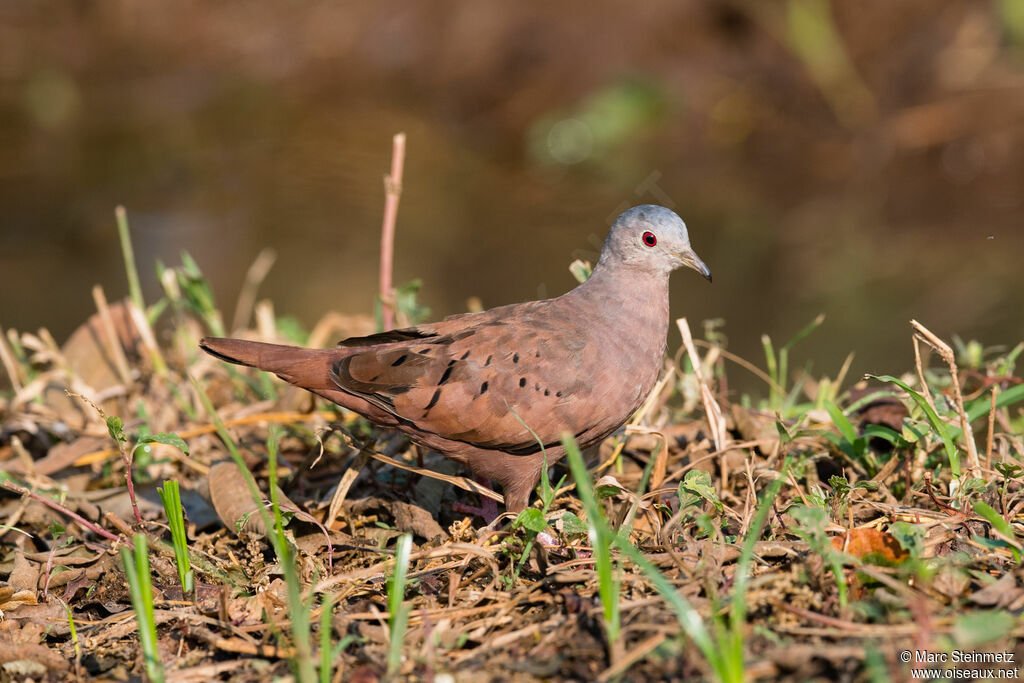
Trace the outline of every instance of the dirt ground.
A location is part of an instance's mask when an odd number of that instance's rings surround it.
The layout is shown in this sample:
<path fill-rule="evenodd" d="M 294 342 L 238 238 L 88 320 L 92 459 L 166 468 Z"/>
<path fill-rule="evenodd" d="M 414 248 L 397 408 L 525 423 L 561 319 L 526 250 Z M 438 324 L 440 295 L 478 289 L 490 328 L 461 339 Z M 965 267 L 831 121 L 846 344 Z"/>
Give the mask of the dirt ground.
<path fill-rule="evenodd" d="M 715 653 L 725 653 L 735 636 L 747 680 L 901 680 L 909 675 L 903 652 L 945 654 L 948 669 L 957 653 L 1021 655 L 1020 483 L 1022 379 L 1012 371 L 1015 353 L 964 350 L 955 383 L 942 361 L 910 371 L 902 380 L 929 383 L 930 411 L 895 383 L 797 375 L 790 388 L 712 341 L 697 341 L 709 408 L 683 349 L 667 362 L 661 388 L 623 431 L 586 455 L 602 515 L 650 563 L 644 567 L 618 549 L 611 553 L 620 625 L 611 638 L 587 513 L 564 462 L 551 468 L 552 494 L 534 504 L 544 523 L 501 517 L 489 526 L 459 505 L 480 505 L 465 471 L 302 391 L 206 357 L 194 345 L 209 320 L 172 301 L 174 324 L 159 331 L 152 345 L 128 315 L 131 303 L 105 306 L 61 347 L 42 334 L 7 335 L 2 349 L 15 389 L 0 399 L 0 465 L 3 469 L 0 652 L 2 680 L 130 679 L 143 675 L 144 660 L 120 549 L 139 533 L 147 536 L 158 652 L 168 680 L 255 680 L 302 675 L 287 580 L 239 469 L 198 394 L 208 395 L 247 468 L 268 491 L 268 442 L 279 443 L 278 479 L 287 537 L 306 602 L 314 661 L 329 663 L 320 680 L 376 680 L 386 677 L 390 629 L 388 585 L 399 537 L 413 535 L 404 602 L 410 608 L 396 677 L 417 680 L 682 680 L 725 677 L 686 629 L 686 614 L 658 588 L 658 576 L 696 612 Z M 196 589 L 184 596 L 158 490 L 168 480 L 179 481 Z M 768 400 L 730 397 L 728 375 L 752 371 L 767 379 Z M 373 329 L 369 319 L 334 315 L 314 331 L 315 342 Z M 133 452 L 133 496 L 127 490 L 123 455 L 103 416 L 123 419 L 125 452 Z M 964 407 L 974 431 L 972 449 L 960 431 L 959 407 Z M 184 444 L 167 445 L 146 437 L 176 433 Z M 733 599 L 746 606 L 741 621 L 735 621 Z M 956 478 L 945 436 L 961 470 Z"/>

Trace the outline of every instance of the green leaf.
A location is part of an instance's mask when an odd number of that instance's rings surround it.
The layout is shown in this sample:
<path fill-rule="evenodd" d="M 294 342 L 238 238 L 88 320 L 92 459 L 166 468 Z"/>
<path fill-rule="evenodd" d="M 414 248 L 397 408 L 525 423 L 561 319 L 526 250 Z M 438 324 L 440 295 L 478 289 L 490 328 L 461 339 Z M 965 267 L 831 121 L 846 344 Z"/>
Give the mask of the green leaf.
<path fill-rule="evenodd" d="M 679 485 L 679 494 L 681 505 L 685 498 L 691 504 L 697 500 L 702 499 L 712 504 L 719 512 L 723 511 L 723 506 L 715 490 L 709 473 L 701 470 L 690 470 Z"/>
<path fill-rule="evenodd" d="M 829 520 L 825 511 L 817 507 L 807 506 L 797 506 L 790 508 L 789 513 L 797 523 L 800 529 L 799 533 L 824 538 L 825 536 L 825 530 Z"/>
<path fill-rule="evenodd" d="M 987 483 L 984 479 L 978 478 L 971 478 L 962 483 L 961 491 L 959 495 L 969 497 L 979 495 L 985 491 L 987 487 Z"/>
<path fill-rule="evenodd" d="M 987 538 L 975 535 L 971 539 L 979 545 L 991 549 L 1005 549 L 1009 551 L 1014 558 L 1015 561 L 1019 564 L 1022 558 L 1020 550 L 1014 545 L 1000 538 Z"/>
<path fill-rule="evenodd" d="M 515 521 L 515 526 L 521 526 L 532 532 L 537 533 L 543 532 L 547 525 L 543 511 L 536 508 L 527 508 L 520 512 Z"/>
<path fill-rule="evenodd" d="M 1011 463 L 999 463 L 993 466 L 1003 477 L 1008 479 L 1020 476 L 1024 470 L 1021 466 Z"/>
<path fill-rule="evenodd" d="M 592 265 L 587 261 L 576 259 L 570 264 L 569 269 L 574 278 L 581 283 L 585 282 L 590 276 L 592 272 Z"/>
<path fill-rule="evenodd" d="M 996 405 L 997 410 L 1024 400 L 1024 384 L 1019 384 L 1011 388 L 997 394 Z M 970 422 L 987 415 L 991 409 L 991 397 L 987 394 L 982 397 L 977 399 L 966 406 L 966 413 Z"/>
<path fill-rule="evenodd" d="M 896 447 L 903 447 L 908 445 L 906 440 L 897 432 L 891 428 L 883 425 L 877 425 L 869 424 L 863 426 L 863 437 L 867 440 L 877 438 L 884 440 Z"/>
<path fill-rule="evenodd" d="M 906 522 L 895 522 L 889 527 L 888 531 L 899 543 L 904 550 L 907 551 L 912 558 L 919 558 L 924 548 L 925 531 L 921 526 Z"/>
<path fill-rule="evenodd" d="M 792 441 L 795 437 L 791 434 L 786 426 L 780 418 L 775 421 L 776 428 L 780 438 L 782 445 L 786 445 Z"/>
<path fill-rule="evenodd" d="M 993 528 L 1003 535 L 1009 540 L 1015 540 L 1016 536 L 1012 528 L 1006 520 L 995 510 L 984 502 L 978 501 L 973 504 L 973 509 L 975 513 L 982 517 L 991 524 Z"/>
<path fill-rule="evenodd" d="M 558 519 L 558 525 L 562 533 L 569 535 L 587 535 L 589 528 L 587 524 L 572 512 L 566 512 Z"/>
<path fill-rule="evenodd" d="M 858 436 L 856 431 L 849 420 L 838 407 L 830 401 L 825 401 L 824 406 L 834 424 L 846 440 L 852 444 L 857 440 Z"/>
<path fill-rule="evenodd" d="M 998 640 L 1008 635 L 1016 624 L 1016 618 L 1004 611 L 998 610 L 985 610 L 964 614 L 955 619 L 953 632 L 954 638 L 959 646 L 964 647 L 976 646 Z"/>
<path fill-rule="evenodd" d="M 838 475 L 832 475 L 829 479 L 828 484 L 833 490 L 833 496 L 839 499 L 844 499 L 850 492 L 852 490 L 847 479 Z"/>
<path fill-rule="evenodd" d="M 895 377 L 888 375 L 877 376 L 868 374 L 866 377 L 894 384 L 906 391 L 925 414 L 931 427 L 940 437 L 944 445 L 949 461 L 953 476 L 959 478 L 960 474 L 959 454 L 952 440 L 950 426 L 942 420 L 924 397 L 919 393 L 910 388 L 907 384 Z"/>
<path fill-rule="evenodd" d="M 110 416 L 106 418 L 106 423 L 108 432 L 113 439 L 118 442 L 126 442 L 127 440 L 123 430 L 123 421 L 118 416 Z"/>
<path fill-rule="evenodd" d="M 139 437 L 139 444 L 152 443 L 158 443 L 171 446 L 177 448 L 187 456 L 190 452 L 187 444 L 182 438 L 175 434 L 171 433 L 157 433 Z"/>

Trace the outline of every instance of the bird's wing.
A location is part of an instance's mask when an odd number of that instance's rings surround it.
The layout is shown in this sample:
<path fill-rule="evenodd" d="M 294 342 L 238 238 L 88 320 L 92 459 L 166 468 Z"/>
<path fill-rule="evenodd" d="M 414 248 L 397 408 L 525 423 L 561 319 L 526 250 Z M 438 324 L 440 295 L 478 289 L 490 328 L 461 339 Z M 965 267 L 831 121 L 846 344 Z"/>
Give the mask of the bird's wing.
<path fill-rule="evenodd" d="M 365 399 L 414 429 L 484 448 L 519 454 L 533 453 L 558 442 L 562 432 L 582 433 L 593 419 L 580 409 L 589 400 L 584 358 L 586 333 L 565 317 L 551 315 L 547 302 L 532 302 L 474 314 L 453 317 L 439 323 L 346 341 L 339 345 L 355 350 L 332 365 L 331 377 L 341 390 Z"/>

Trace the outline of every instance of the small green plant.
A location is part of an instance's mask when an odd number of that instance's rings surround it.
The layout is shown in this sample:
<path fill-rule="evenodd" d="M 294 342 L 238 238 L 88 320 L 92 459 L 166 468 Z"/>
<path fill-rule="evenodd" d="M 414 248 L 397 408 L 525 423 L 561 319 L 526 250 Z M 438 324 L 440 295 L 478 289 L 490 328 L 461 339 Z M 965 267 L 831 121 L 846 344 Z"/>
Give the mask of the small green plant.
<path fill-rule="evenodd" d="M 244 477 L 252 499 L 257 503 L 259 514 L 284 576 L 288 594 L 288 612 L 295 656 L 291 660 L 293 670 L 300 683 L 311 683 L 317 678 L 312 656 L 311 602 L 304 599 L 291 546 L 284 531 L 283 517 L 277 494 L 277 462 L 279 430 L 276 426 L 271 427 L 267 442 L 270 500 L 270 509 L 269 513 L 256 482 L 240 453 L 236 444 L 204 391 L 194 377 L 189 378 L 207 414 L 230 455 Z"/>
<path fill-rule="evenodd" d="M 852 486 L 846 478 L 838 475 L 832 475 L 829 479 L 829 487 L 833 490 L 829 498 L 831 505 L 831 512 L 833 519 L 840 520 L 845 516 L 850 496 L 855 490 L 874 491 L 878 490 L 879 486 L 876 482 L 870 480 L 857 482 Z"/>
<path fill-rule="evenodd" d="M 682 630 L 693 640 L 718 679 L 730 683 L 743 681 L 742 660 L 737 675 L 734 663 L 730 663 L 728 652 L 711 636 L 701 616 L 677 590 L 664 574 L 633 545 L 626 534 L 615 534 L 608 525 L 598 504 L 597 497 L 578 446 L 571 434 L 563 434 L 562 441 L 576 485 L 588 517 L 588 522 L 602 539 L 608 539 L 645 574 L 676 615 Z M 771 504 L 767 498 L 763 504 L 765 520 Z M 750 557 L 754 551 L 751 544 Z M 781 477 L 777 486 L 781 487 Z"/>
<path fill-rule="evenodd" d="M 606 522 L 599 502 L 577 444 L 573 437 L 564 434 L 562 441 L 567 453 L 571 472 L 576 482 L 576 487 L 584 508 L 598 579 L 599 596 L 601 601 L 605 632 L 610 653 L 614 654 L 619 650 L 620 622 L 620 583 L 615 575 L 611 554 L 611 548 L 616 534 Z"/>
<path fill-rule="evenodd" d="M 331 640 L 332 630 L 332 619 L 334 605 L 333 596 L 325 595 L 321 603 L 320 636 L 320 655 L 319 678 L 320 683 L 330 683 L 333 670 L 333 662 L 343 648 L 343 643 L 339 643 L 338 647 L 332 648 Z"/>
<path fill-rule="evenodd" d="M 76 625 L 72 611 L 69 604 L 58 598 L 65 609 L 69 630 L 70 637 L 73 644 L 76 668 L 79 666 L 82 654 L 80 642 L 78 638 Z"/>
<path fill-rule="evenodd" d="M 135 534 L 133 538 L 134 550 L 130 550 L 124 546 L 119 549 L 136 618 L 145 667 L 148 678 L 155 683 L 162 683 L 164 676 L 163 666 L 159 656 L 153 601 L 153 594 L 148 557 L 147 538 L 142 534 Z"/>
<path fill-rule="evenodd" d="M 832 547 L 830 540 L 826 533 L 826 527 L 829 522 L 828 515 L 824 509 L 812 506 L 794 506 L 789 509 L 790 514 L 798 525 L 793 529 L 795 533 L 806 541 L 813 552 L 817 553 L 828 564 L 832 571 L 838 595 L 840 606 L 845 607 L 847 602 L 847 586 L 843 571 L 843 554 Z"/>
<path fill-rule="evenodd" d="M 865 375 L 869 378 L 894 384 L 906 392 L 913 400 L 924 414 L 930 427 L 941 440 L 948 458 L 951 474 L 955 479 L 959 479 L 961 475 L 959 452 L 954 443 L 954 438 L 952 427 L 939 416 L 924 396 L 914 390 L 900 379 L 887 375 L 876 376 L 872 375 Z"/>
<path fill-rule="evenodd" d="M 135 495 L 132 471 L 135 455 L 139 448 L 151 443 L 159 443 L 172 446 L 179 449 L 184 455 L 189 455 L 189 448 L 183 439 L 175 434 L 170 433 L 140 434 L 136 440 L 134 445 L 129 448 L 128 441 L 121 418 L 114 416 L 107 416 L 100 410 L 100 414 L 105 419 L 109 435 L 114 439 L 122 456 L 125 467 L 125 477 L 129 496 L 137 523 L 142 525 L 142 520 Z"/>
<path fill-rule="evenodd" d="M 689 470 L 680 483 L 677 492 L 680 510 L 685 512 L 683 520 L 694 519 L 700 531 L 696 534 L 698 538 L 709 538 L 715 534 L 716 527 L 713 515 L 703 511 L 705 503 L 711 504 L 715 516 L 720 516 L 724 508 L 713 486 L 710 473 L 701 470 Z"/>
<path fill-rule="evenodd" d="M 526 529 L 526 539 L 510 583 L 515 583 L 532 550 L 538 534 L 544 531 L 547 527 L 547 516 L 554 501 L 555 492 L 561 487 L 565 480 L 564 475 L 557 485 L 552 487 L 549 479 L 546 452 L 544 452 L 542 473 L 538 493 L 542 505 L 541 509 L 530 507 L 520 512 L 514 521 L 512 527 Z"/>
<path fill-rule="evenodd" d="M 401 326 L 412 326 L 424 321 L 430 316 L 430 309 L 419 302 L 419 294 L 423 284 L 421 279 L 414 279 L 396 286 L 393 291 L 396 322 Z M 375 300 L 375 317 L 379 329 L 382 325 L 382 303 L 379 297 Z"/>
<path fill-rule="evenodd" d="M 789 354 L 792 348 L 815 330 L 823 323 L 825 318 L 824 314 L 819 314 L 816 318 L 798 332 L 776 352 L 771 339 L 768 335 L 763 335 L 761 340 L 765 355 L 768 374 L 770 378 L 768 408 L 787 417 L 791 414 L 800 388 L 799 383 L 787 395 L 786 391 L 789 369 Z"/>
<path fill-rule="evenodd" d="M 775 500 L 778 495 L 790 466 L 790 460 L 784 461 L 781 474 L 769 485 L 757 507 L 754 518 L 748 530 L 737 565 L 730 605 L 728 624 L 716 609 L 714 625 L 718 667 L 716 670 L 721 680 L 739 683 L 746 679 L 743 659 L 744 629 L 746 622 L 746 596 L 756 544 L 760 538 Z"/>
<path fill-rule="evenodd" d="M 187 596 L 194 592 L 194 574 L 190 564 L 187 539 L 184 522 L 184 514 L 181 502 L 178 482 L 174 480 L 165 481 L 163 488 L 157 488 L 160 495 L 171 532 L 177 571 L 183 594 Z"/>
<path fill-rule="evenodd" d="M 989 539 L 974 535 L 973 540 L 988 547 L 1008 549 L 1017 563 L 1021 564 L 1021 545 L 1012 527 L 995 509 L 981 501 L 974 501 L 973 506 L 974 512 L 986 520 L 1001 538 Z"/>
<path fill-rule="evenodd" d="M 388 605 L 389 619 L 388 623 L 389 633 L 389 645 L 387 659 L 387 676 L 392 677 L 397 675 L 401 667 L 403 645 L 410 612 L 409 606 L 404 603 L 404 598 L 407 580 L 407 575 L 412 544 L 412 537 L 409 533 L 399 537 L 396 547 L 394 570 L 387 582 Z"/>

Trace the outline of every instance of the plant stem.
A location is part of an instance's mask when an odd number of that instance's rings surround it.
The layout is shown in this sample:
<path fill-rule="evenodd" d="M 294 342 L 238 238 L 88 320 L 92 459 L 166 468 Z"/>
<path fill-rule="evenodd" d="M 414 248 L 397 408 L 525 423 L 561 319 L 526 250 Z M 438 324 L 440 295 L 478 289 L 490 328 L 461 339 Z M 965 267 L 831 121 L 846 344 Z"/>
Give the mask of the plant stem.
<path fill-rule="evenodd" d="M 381 237 L 381 247 L 379 293 L 381 303 L 382 327 L 386 330 L 393 328 L 395 310 L 392 283 L 394 239 L 397 214 L 401 193 L 405 151 L 405 133 L 398 133 L 393 138 L 393 149 L 390 173 L 384 177 L 385 194 L 385 203 Z"/>

